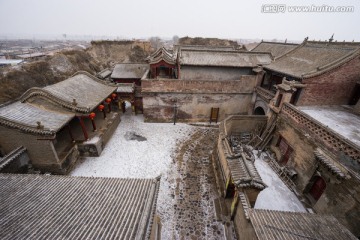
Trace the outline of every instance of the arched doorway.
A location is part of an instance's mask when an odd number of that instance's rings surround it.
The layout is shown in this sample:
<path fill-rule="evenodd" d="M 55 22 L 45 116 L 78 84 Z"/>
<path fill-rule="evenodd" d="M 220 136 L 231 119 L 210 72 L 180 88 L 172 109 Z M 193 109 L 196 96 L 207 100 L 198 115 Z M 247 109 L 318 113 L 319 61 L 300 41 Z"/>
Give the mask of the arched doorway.
<path fill-rule="evenodd" d="M 326 187 L 326 183 L 324 179 L 323 178 L 319 176 L 315 176 L 313 180 L 313 185 L 312 185 L 310 190 L 309 193 L 316 201 L 320 198 L 324 191 Z"/>
<path fill-rule="evenodd" d="M 255 107 L 254 114 L 255 115 L 266 115 L 264 109 L 261 107 L 257 107 L 256 109 Z"/>
<path fill-rule="evenodd" d="M 120 107 L 123 113 L 127 112 L 131 112 L 135 113 L 135 108 L 134 101 L 131 99 L 121 99 L 119 102 Z"/>

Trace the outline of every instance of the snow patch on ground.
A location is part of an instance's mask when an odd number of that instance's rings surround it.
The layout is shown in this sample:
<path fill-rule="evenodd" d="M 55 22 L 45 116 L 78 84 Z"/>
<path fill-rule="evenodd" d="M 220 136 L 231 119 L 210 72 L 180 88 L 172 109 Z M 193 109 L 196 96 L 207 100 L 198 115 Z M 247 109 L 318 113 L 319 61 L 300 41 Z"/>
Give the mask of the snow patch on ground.
<path fill-rule="evenodd" d="M 121 121 L 117 129 L 99 157 L 87 157 L 82 160 L 71 173 L 72 176 L 114 177 L 127 178 L 154 178 L 167 171 L 172 160 L 171 155 L 172 154 L 177 142 L 189 135 L 196 128 L 185 124 L 178 123 L 175 125 L 168 123 L 144 123 L 143 115 L 132 116 L 129 110 L 121 117 Z M 125 136 L 127 132 L 133 132 L 140 136 L 146 138 L 146 141 L 128 141 Z"/>
<path fill-rule="evenodd" d="M 254 209 L 264 209 L 284 211 L 297 212 L 307 212 L 303 205 L 298 199 L 294 193 L 287 188 L 287 187 L 278 176 L 264 160 L 262 156 L 259 159 L 257 156 L 257 151 L 253 151 L 256 158 L 255 165 L 263 181 L 268 187 L 261 191 L 257 198 Z"/>

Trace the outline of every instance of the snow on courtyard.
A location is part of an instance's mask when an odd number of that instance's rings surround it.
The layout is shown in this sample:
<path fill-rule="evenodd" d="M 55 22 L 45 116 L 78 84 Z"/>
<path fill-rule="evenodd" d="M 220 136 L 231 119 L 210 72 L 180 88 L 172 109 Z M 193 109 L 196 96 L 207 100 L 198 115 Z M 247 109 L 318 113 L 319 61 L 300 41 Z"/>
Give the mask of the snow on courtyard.
<path fill-rule="evenodd" d="M 263 155 L 261 155 L 259 159 L 257 156 L 257 151 L 253 151 L 256 158 L 255 165 L 263 181 L 268 187 L 262 190 L 258 196 L 257 200 L 255 204 L 255 209 L 264 209 L 284 211 L 297 212 L 306 212 L 306 210 L 296 196 L 282 181 L 278 176 L 271 168 L 263 159 Z"/>
<path fill-rule="evenodd" d="M 129 178 L 154 178 L 167 171 L 172 160 L 171 155 L 175 147 L 177 142 L 189 135 L 196 128 L 189 125 L 178 123 L 174 126 L 173 123 L 144 123 L 143 115 L 132 116 L 130 110 L 126 110 L 128 111 L 121 117 L 121 121 L 117 129 L 99 157 L 84 157 L 71 173 L 72 176 L 112 177 Z"/>
<path fill-rule="evenodd" d="M 204 158 L 197 155 L 202 151 L 210 151 L 202 144 L 197 143 L 193 136 L 208 138 L 205 133 L 209 130 L 180 123 L 144 123 L 143 115 L 133 116 L 129 110 L 121 116 L 121 122 L 99 157 L 83 157 L 71 173 L 72 176 L 108 177 L 131 178 L 154 178 L 160 175 L 162 176 L 157 204 L 158 212 L 163 220 L 161 234 L 167 239 L 182 239 L 185 230 L 189 235 L 194 234 L 202 239 L 223 239 L 222 234 L 224 234 L 220 223 L 214 220 L 214 207 L 211 202 L 217 197 L 215 188 L 210 185 L 213 177 L 202 168 L 205 172 L 197 170 L 191 164 L 211 164 L 203 160 Z M 256 159 L 255 165 L 267 187 L 259 194 L 254 208 L 288 211 L 307 212 L 296 197 L 285 185 L 261 157 Z M 194 201 L 195 194 L 191 192 L 189 196 L 180 196 L 190 190 L 196 192 L 196 188 L 206 189 L 206 193 L 201 193 L 198 201 Z M 180 148 L 184 151 L 184 156 L 179 158 Z M 202 184 L 189 182 L 189 187 L 186 182 L 199 180 Z M 191 212 L 198 216 L 191 216 Z M 190 224 L 194 220 L 194 227 Z M 212 147 L 213 144 L 204 144 Z M 93 141 L 98 139 L 89 139 Z"/>

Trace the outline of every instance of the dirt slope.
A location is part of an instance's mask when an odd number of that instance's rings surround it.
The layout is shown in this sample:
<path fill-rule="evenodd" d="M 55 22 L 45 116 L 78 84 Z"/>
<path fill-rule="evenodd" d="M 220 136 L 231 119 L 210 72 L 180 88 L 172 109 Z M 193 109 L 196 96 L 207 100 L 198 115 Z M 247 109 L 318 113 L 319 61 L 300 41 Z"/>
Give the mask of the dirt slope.
<path fill-rule="evenodd" d="M 78 71 L 84 70 L 94 74 L 100 70 L 99 63 L 92 58 L 89 54 L 81 50 L 72 50 L 58 53 L 53 56 L 49 56 L 41 60 L 26 63 L 16 68 L 3 69 L 0 75 L 0 104 L 13 100 L 19 97 L 28 89 L 32 87 L 41 87 L 59 82 L 69 77 Z"/>
<path fill-rule="evenodd" d="M 112 66 L 116 63 L 127 63 L 131 62 L 136 63 L 144 62 L 146 57 L 150 54 L 150 42 L 134 41 L 91 41 L 91 46 L 87 51 L 93 58 L 100 62 L 108 67 Z"/>
<path fill-rule="evenodd" d="M 181 39 L 180 37 L 178 44 L 183 45 L 198 45 L 217 46 L 232 46 L 239 47 L 238 43 L 235 41 L 225 39 L 211 38 L 205 38 L 197 37 L 193 38 L 189 37 L 182 37 Z"/>
<path fill-rule="evenodd" d="M 97 41 L 92 43 L 92 46 L 86 50 L 75 50 L 56 53 L 55 55 L 46 57 L 40 60 L 24 64 L 15 68 L 10 68 L 0 69 L 0 104 L 13 100 L 21 96 L 27 90 L 32 87 L 41 87 L 59 82 L 68 78 L 78 71 L 86 71 L 93 74 L 107 67 L 111 67 L 114 63 L 125 62 L 144 62 L 145 57 L 149 56 L 150 50 L 150 43 L 138 41 Z"/>

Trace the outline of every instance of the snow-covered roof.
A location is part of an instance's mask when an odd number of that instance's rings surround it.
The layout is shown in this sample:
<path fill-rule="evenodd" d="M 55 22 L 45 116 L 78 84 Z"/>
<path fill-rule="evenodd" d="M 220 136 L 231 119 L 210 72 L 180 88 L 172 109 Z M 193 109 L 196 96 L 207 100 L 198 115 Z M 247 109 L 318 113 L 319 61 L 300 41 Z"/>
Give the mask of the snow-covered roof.
<path fill-rule="evenodd" d="M 98 104 L 108 97 L 112 93 L 116 90 L 115 85 L 111 86 L 91 75 L 85 72 L 79 72 L 79 73 L 65 80 L 55 84 L 42 88 L 46 91 L 52 93 L 50 94 L 71 104 L 76 99 L 76 106 L 86 108 L 90 111 L 95 108 Z"/>
<path fill-rule="evenodd" d="M 57 176 L 0 174 L 0 209 L 7 209 L 7 211 L 1 211 L 0 232 L 0 239 L 7 239 L 149 239 L 153 218 L 155 213 L 160 179 L 134 179 L 112 178 L 98 178 Z"/>
<path fill-rule="evenodd" d="M 360 147 L 360 117 L 346 109 L 341 106 L 305 106 L 303 107 L 296 107 L 301 111 L 322 124 L 350 141 Z"/>
<path fill-rule="evenodd" d="M 0 108 L 0 124 L 7 127 L 14 128 L 27 132 L 34 134 L 47 135 L 52 135 L 59 130 L 75 116 L 75 113 L 66 112 L 62 111 L 62 112 L 49 111 L 39 106 L 33 105 L 26 102 L 23 103 L 18 101 Z"/>
<path fill-rule="evenodd" d="M 0 65 L 16 65 L 22 62 L 23 62 L 23 60 L 11 59 L 0 59 Z"/>
<path fill-rule="evenodd" d="M 142 64 L 128 63 L 124 63 L 122 64 L 116 64 L 112 73 L 111 76 L 112 79 L 141 79 L 144 75 L 149 69 L 149 64 Z"/>
<path fill-rule="evenodd" d="M 116 92 L 121 93 L 133 93 L 135 88 L 135 87 L 134 83 L 118 83 L 116 84 L 117 88 Z"/>
<path fill-rule="evenodd" d="M 248 213 L 249 213 L 251 223 L 255 231 L 258 240 L 272 239 L 281 240 L 288 240 L 295 239 L 293 240 L 308 239 L 326 239 L 349 240 L 356 240 L 357 238 L 334 217 L 330 215 L 324 215 L 308 213 L 288 212 L 270 210 L 256 209 L 249 209 Z"/>

